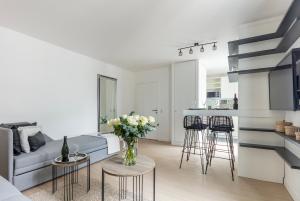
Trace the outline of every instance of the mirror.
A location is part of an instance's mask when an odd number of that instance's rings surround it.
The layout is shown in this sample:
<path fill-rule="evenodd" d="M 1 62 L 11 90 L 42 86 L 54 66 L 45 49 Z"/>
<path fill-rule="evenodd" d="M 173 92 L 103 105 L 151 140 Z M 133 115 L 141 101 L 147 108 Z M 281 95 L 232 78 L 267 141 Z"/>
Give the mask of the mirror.
<path fill-rule="evenodd" d="M 117 80 L 116 79 L 100 75 L 98 75 L 98 131 L 104 133 L 112 132 L 112 128 L 107 127 L 107 121 L 113 118 L 116 118 L 117 115 L 116 104 Z"/>

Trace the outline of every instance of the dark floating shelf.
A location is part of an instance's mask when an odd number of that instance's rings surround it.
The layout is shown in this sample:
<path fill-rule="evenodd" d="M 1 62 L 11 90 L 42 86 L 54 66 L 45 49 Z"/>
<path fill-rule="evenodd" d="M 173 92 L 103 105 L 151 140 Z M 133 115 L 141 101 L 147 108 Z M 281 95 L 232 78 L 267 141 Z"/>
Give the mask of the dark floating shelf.
<path fill-rule="evenodd" d="M 240 148 L 241 147 L 252 148 L 261 149 L 272 150 L 276 152 L 292 169 L 300 169 L 300 158 L 297 157 L 297 156 L 287 149 L 283 147 L 273 146 L 265 145 L 253 144 L 243 143 L 239 143 Z"/>
<path fill-rule="evenodd" d="M 275 131 L 274 133 L 284 138 L 285 139 L 286 139 L 291 142 L 297 145 L 300 145 L 300 141 L 295 139 L 297 138 L 293 136 L 288 136 L 283 133 L 277 132 Z"/>
<path fill-rule="evenodd" d="M 298 0 L 294 0 L 290 6 L 287 12 L 287 13 L 281 22 L 276 31 L 277 32 L 262 35 L 251 37 L 233 41 L 228 42 L 228 45 L 231 46 L 236 46 L 244 44 L 257 42 L 283 37 L 285 33 L 290 27 L 294 21 L 295 18 L 300 17 L 299 13 L 300 7 L 300 3 Z"/>
<path fill-rule="evenodd" d="M 234 73 L 241 74 L 249 74 L 254 73 L 267 72 L 277 69 L 283 69 L 292 68 L 292 65 L 284 65 L 280 66 L 270 67 L 263 68 L 251 69 L 246 70 L 232 71 L 227 73 L 230 74 L 236 74 Z"/>
<path fill-rule="evenodd" d="M 253 131 L 268 132 L 273 133 L 297 145 L 300 145 L 300 141 L 295 139 L 297 138 L 293 136 L 288 136 L 283 133 L 281 133 L 274 130 L 276 129 L 272 129 L 258 128 L 252 128 L 244 127 L 240 127 L 239 130 L 244 131 Z"/>
<path fill-rule="evenodd" d="M 272 49 L 264 50 L 253 52 L 246 53 L 240 54 L 236 54 L 228 56 L 228 58 L 232 58 L 241 59 L 253 57 L 268 55 L 280 53 L 283 53 L 288 50 L 295 41 L 299 38 L 300 34 L 300 21 L 297 17 L 295 22 L 289 30 L 284 34 L 282 39 L 276 48 Z"/>
<path fill-rule="evenodd" d="M 254 128 L 240 127 L 239 130 L 248 131 L 254 131 L 269 132 L 275 132 L 275 130 L 273 129 L 257 128 Z"/>
<path fill-rule="evenodd" d="M 268 55 L 273 54 L 281 53 L 285 52 L 276 48 L 272 49 L 264 50 L 253 52 L 245 53 L 232 55 L 228 56 L 228 58 L 232 58 L 241 59 L 253 57 Z"/>
<path fill-rule="evenodd" d="M 231 82 L 237 81 L 237 74 L 233 75 L 233 69 L 238 69 L 238 60 L 248 58 L 269 55 L 281 53 L 285 53 L 300 36 L 300 0 L 294 0 L 291 4 L 286 14 L 277 29 L 276 32 L 242 39 L 228 42 L 229 55 L 228 58 L 229 68 L 229 72 L 232 76 Z M 257 42 L 273 39 L 282 38 L 276 48 L 245 53 L 239 53 L 239 45 Z M 268 72 L 268 67 L 263 69 Z M 261 69 L 256 72 L 264 72 Z M 255 73 L 255 71 L 250 71 L 250 73 Z M 243 73 L 246 74 L 246 72 Z"/>

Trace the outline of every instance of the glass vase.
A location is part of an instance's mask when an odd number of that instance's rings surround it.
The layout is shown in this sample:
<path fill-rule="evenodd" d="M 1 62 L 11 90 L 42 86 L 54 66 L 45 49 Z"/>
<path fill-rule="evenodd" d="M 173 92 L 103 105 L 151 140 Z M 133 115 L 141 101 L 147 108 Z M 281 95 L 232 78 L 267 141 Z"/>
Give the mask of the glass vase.
<path fill-rule="evenodd" d="M 124 165 L 129 166 L 134 166 L 136 163 L 137 156 L 136 154 L 135 143 L 127 143 L 127 147 L 123 161 Z"/>

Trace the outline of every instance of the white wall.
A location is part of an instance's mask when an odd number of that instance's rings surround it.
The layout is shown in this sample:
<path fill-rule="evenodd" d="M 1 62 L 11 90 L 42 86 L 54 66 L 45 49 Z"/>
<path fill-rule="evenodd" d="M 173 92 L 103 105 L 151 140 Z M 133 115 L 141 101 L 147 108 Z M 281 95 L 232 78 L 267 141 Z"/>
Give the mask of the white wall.
<path fill-rule="evenodd" d="M 197 107 L 201 108 L 205 107 L 207 96 L 207 70 L 205 66 L 199 61 L 198 62 L 198 80 L 197 78 L 198 84 L 198 102 Z"/>
<path fill-rule="evenodd" d="M 159 127 L 157 131 L 158 140 L 166 141 L 170 141 L 170 66 L 163 66 L 163 67 L 151 70 L 147 70 L 138 72 L 135 73 L 136 84 L 147 83 L 151 83 L 156 82 L 158 85 L 158 95 L 157 100 L 158 98 L 159 122 Z"/>
<path fill-rule="evenodd" d="M 65 135 L 70 136 L 93 132 L 97 131 L 97 73 L 118 79 L 117 94 L 118 92 L 118 113 L 126 113 L 133 110 L 134 100 L 134 75 L 130 72 L 117 67 L 70 51 L 62 48 L 5 28 L 0 27 L 0 89 L 1 93 L 0 104 L 0 122 L 36 121 L 42 126 L 45 133 L 54 138 L 61 138 Z"/>
<path fill-rule="evenodd" d="M 238 98 L 238 83 L 236 82 L 229 82 L 228 76 L 222 76 L 221 79 L 221 98 L 224 99 L 232 99 L 234 98 L 234 94 L 236 94 Z"/>

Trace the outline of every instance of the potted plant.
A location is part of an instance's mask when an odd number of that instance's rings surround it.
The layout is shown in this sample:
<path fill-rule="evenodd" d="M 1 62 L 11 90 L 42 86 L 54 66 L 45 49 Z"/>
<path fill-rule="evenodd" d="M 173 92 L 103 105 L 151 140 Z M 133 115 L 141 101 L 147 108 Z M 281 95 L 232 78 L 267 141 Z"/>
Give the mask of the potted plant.
<path fill-rule="evenodd" d="M 109 120 L 108 122 L 108 126 L 113 127 L 115 135 L 116 135 L 123 139 L 127 146 L 127 149 L 124 158 L 124 164 L 128 166 L 132 166 L 136 164 L 136 151 L 135 146 L 139 138 L 145 137 L 149 132 L 155 129 L 155 118 L 151 116 L 147 117 L 138 115 L 135 115 L 132 113 L 128 115 L 122 115 L 121 117 L 114 119 Z"/>

